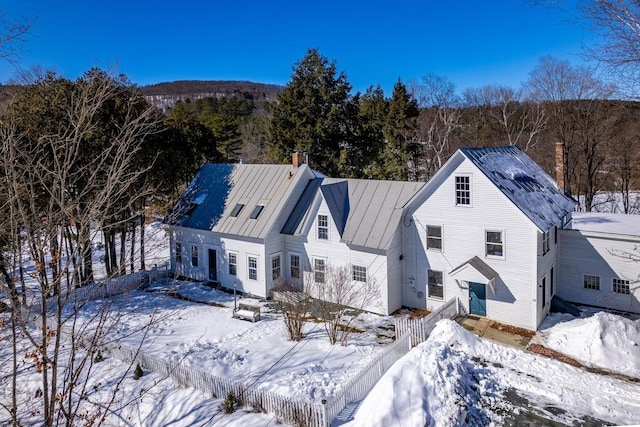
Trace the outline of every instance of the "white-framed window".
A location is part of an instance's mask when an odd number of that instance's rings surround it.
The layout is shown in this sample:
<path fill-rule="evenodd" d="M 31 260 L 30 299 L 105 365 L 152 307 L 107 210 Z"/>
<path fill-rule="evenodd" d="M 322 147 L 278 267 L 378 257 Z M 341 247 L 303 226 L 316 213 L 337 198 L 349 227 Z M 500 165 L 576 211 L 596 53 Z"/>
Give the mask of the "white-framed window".
<path fill-rule="evenodd" d="M 443 272 L 429 269 L 428 272 L 428 294 L 430 298 L 443 298 Z"/>
<path fill-rule="evenodd" d="M 289 256 L 290 261 L 289 266 L 290 264 L 290 277 L 293 279 L 299 279 L 300 277 L 300 255 L 298 254 L 290 254 L 290 258 Z"/>
<path fill-rule="evenodd" d="M 181 242 L 175 242 L 174 245 L 175 254 L 175 258 L 176 264 L 181 264 L 182 262 L 182 246 Z"/>
<path fill-rule="evenodd" d="M 500 231 L 487 230 L 485 233 L 486 241 L 486 255 L 489 256 L 500 257 L 504 257 L 504 232 Z"/>
<path fill-rule="evenodd" d="M 314 260 L 314 281 L 317 283 L 325 283 L 326 265 L 326 263 L 324 259 L 316 258 Z"/>
<path fill-rule="evenodd" d="M 455 187 L 456 205 L 460 205 L 471 206 L 471 195 L 470 180 L 470 176 L 455 176 Z"/>
<path fill-rule="evenodd" d="M 435 226 L 427 225 L 426 230 L 427 228 L 427 249 L 433 249 L 442 250 L 443 245 L 442 244 L 442 226 Z"/>
<path fill-rule="evenodd" d="M 196 246 L 192 246 L 191 249 L 191 263 L 193 267 L 197 267 L 199 264 L 199 254 L 198 247 Z"/>
<path fill-rule="evenodd" d="M 352 265 L 352 280 L 355 281 L 362 282 L 366 282 L 367 280 L 367 270 L 366 266 L 364 266 Z"/>
<path fill-rule="evenodd" d="M 248 270 L 248 278 L 251 280 L 258 280 L 258 258 L 254 256 L 248 256 L 247 260 Z"/>
<path fill-rule="evenodd" d="M 598 290 L 600 289 L 600 277 L 595 275 L 584 274 L 583 277 L 583 286 L 585 289 Z"/>
<path fill-rule="evenodd" d="M 228 271 L 229 275 L 237 275 L 237 253 L 233 252 L 229 252 L 228 255 Z"/>
<path fill-rule="evenodd" d="M 318 239 L 323 240 L 328 240 L 328 216 L 326 215 L 318 215 L 317 218 L 317 235 Z"/>
<path fill-rule="evenodd" d="M 271 275 L 272 281 L 276 281 L 280 279 L 281 277 L 281 258 L 280 254 L 275 255 L 271 256 Z"/>
<path fill-rule="evenodd" d="M 543 233 L 542 246 L 542 254 L 544 255 L 548 253 L 550 249 L 550 234 L 549 232 L 545 232 Z"/>
<path fill-rule="evenodd" d="M 619 294 L 630 294 L 630 281 L 628 280 L 617 278 L 613 278 L 612 280 L 613 292 Z"/>

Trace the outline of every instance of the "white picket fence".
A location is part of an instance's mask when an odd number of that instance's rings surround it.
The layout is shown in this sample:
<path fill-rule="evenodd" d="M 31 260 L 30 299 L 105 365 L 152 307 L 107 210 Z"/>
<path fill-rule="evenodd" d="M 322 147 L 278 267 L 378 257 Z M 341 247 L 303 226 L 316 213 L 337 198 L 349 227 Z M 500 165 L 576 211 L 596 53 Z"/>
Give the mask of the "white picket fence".
<path fill-rule="evenodd" d="M 301 401 L 262 389 L 257 385 L 234 381 L 147 354 L 137 349 L 124 345 L 111 345 L 102 349 L 103 353 L 109 354 L 114 358 L 133 363 L 139 363 L 143 368 L 157 373 L 171 379 L 179 387 L 192 387 L 207 393 L 213 397 L 225 397 L 229 392 L 233 392 L 241 404 L 260 411 L 274 414 L 277 419 L 300 426 L 317 427 L 328 427 L 335 418 L 352 402 L 363 398 L 373 386 L 391 366 L 412 348 L 412 334 L 406 333 L 399 335 L 396 331 L 397 337 L 395 342 L 389 345 L 371 361 L 363 367 L 332 396 L 321 403 Z M 105 297 L 137 288 L 143 280 L 152 279 L 144 273 L 124 276 L 106 284 L 94 285 L 76 289 L 66 296 L 75 300 L 86 300 Z M 151 277 L 162 277 L 163 272 L 152 272 Z M 71 337 L 71 333 L 63 327 L 62 333 Z M 56 298 L 52 298 L 50 304 L 57 304 Z M 50 328 L 56 328 L 53 323 Z"/>
<path fill-rule="evenodd" d="M 452 298 L 442 306 L 431 313 L 427 316 L 422 318 L 400 318 L 395 320 L 395 324 L 396 336 L 400 338 L 407 336 L 411 336 L 411 346 L 413 347 L 426 340 L 437 322 L 443 319 L 452 319 L 460 313 L 460 306 L 457 298 Z"/>
<path fill-rule="evenodd" d="M 67 292 L 63 292 L 59 299 L 63 304 L 69 302 L 84 302 L 100 298 L 104 298 L 129 291 L 138 287 L 148 279 L 150 273 L 143 271 L 113 278 L 108 281 L 98 281 L 85 286 L 73 289 Z M 55 296 L 47 298 L 46 303 L 48 310 L 56 306 L 59 298 Z"/>
<path fill-rule="evenodd" d="M 399 359 L 407 353 L 411 348 L 410 336 L 406 335 L 387 347 L 384 352 L 366 365 L 346 383 L 341 388 L 334 396 L 326 402 L 325 406 L 326 412 L 327 426 L 345 409 L 348 404 L 364 397 L 388 369 Z"/>

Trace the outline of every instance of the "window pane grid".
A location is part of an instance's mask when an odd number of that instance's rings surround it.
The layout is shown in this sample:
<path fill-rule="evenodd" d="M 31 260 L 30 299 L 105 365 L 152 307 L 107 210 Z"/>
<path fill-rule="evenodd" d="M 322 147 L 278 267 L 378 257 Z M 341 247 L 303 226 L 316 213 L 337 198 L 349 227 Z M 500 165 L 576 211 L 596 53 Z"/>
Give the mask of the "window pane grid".
<path fill-rule="evenodd" d="M 314 262 L 314 279 L 316 283 L 324 283 L 325 281 L 325 261 L 321 259 L 315 259 Z"/>
<path fill-rule="evenodd" d="M 456 205 L 470 205 L 470 178 L 467 176 L 455 176 L 456 201 Z"/>
<path fill-rule="evenodd" d="M 198 247 L 196 246 L 192 246 L 191 251 L 191 258 L 192 266 L 197 267 L 198 265 Z"/>
<path fill-rule="evenodd" d="M 237 275 L 237 255 L 234 253 L 230 253 L 228 254 L 229 266 L 229 274 L 232 275 Z"/>
<path fill-rule="evenodd" d="M 367 280 L 367 271 L 366 267 L 354 265 L 353 267 L 352 265 L 352 280 L 355 281 L 362 282 L 366 282 Z"/>
<path fill-rule="evenodd" d="M 318 239 L 327 240 L 328 240 L 328 216 L 326 215 L 318 215 Z"/>
<path fill-rule="evenodd" d="M 279 256 L 272 257 L 271 261 L 272 267 L 272 280 L 278 280 L 280 277 L 281 273 L 281 269 L 280 256 L 278 255 Z"/>
<path fill-rule="evenodd" d="M 257 280 L 258 278 L 257 265 L 257 258 L 253 257 L 249 257 L 248 260 L 248 267 L 249 279 L 252 280 Z"/>
<path fill-rule="evenodd" d="M 628 280 L 621 279 L 617 278 L 613 278 L 613 291 L 614 293 L 623 294 L 630 294 L 630 281 Z"/>
<path fill-rule="evenodd" d="M 600 288 L 600 278 L 599 276 L 589 275 L 584 275 L 583 278 L 583 285 L 585 289 L 599 290 Z"/>
<path fill-rule="evenodd" d="M 442 249 L 442 228 L 439 226 L 427 226 L 427 249 Z"/>
<path fill-rule="evenodd" d="M 486 231 L 486 251 L 488 256 L 500 256 L 500 257 L 504 255 L 503 246 L 503 239 L 502 232 L 490 231 Z"/>
<path fill-rule="evenodd" d="M 290 259 L 291 273 L 291 278 L 300 278 L 300 257 L 297 255 L 291 255 Z"/>
<path fill-rule="evenodd" d="M 428 270 L 428 287 L 429 297 L 443 298 L 443 273 L 440 271 Z"/>

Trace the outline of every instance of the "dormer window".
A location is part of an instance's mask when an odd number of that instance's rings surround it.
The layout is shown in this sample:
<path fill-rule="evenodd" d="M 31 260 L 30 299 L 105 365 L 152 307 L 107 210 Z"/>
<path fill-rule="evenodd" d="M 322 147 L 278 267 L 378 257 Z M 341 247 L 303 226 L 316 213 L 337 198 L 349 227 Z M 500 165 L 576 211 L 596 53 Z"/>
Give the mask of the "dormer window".
<path fill-rule="evenodd" d="M 257 219 L 263 210 L 264 209 L 264 205 L 256 205 L 250 216 L 250 219 Z"/>
<path fill-rule="evenodd" d="M 230 214 L 231 217 L 237 217 L 244 207 L 246 205 L 239 203 L 235 205 L 235 206 Z"/>

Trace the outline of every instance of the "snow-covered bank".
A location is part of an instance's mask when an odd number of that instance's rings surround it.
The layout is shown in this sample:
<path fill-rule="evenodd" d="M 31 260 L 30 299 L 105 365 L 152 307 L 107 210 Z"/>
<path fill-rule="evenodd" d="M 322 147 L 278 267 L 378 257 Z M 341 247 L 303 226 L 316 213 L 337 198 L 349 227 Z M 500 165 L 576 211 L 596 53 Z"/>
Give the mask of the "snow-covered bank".
<path fill-rule="evenodd" d="M 636 423 L 640 418 L 640 385 L 611 377 L 590 373 L 555 360 L 522 352 L 483 340 L 465 330 L 455 322 L 444 320 L 439 322 L 428 340 L 415 348 L 395 365 L 379 382 L 364 400 L 349 426 L 417 426 L 510 424 L 514 422 L 525 422 L 532 419 L 568 424 L 589 422 L 607 422 L 624 425 Z M 607 327 L 616 328 L 616 321 Z"/>

